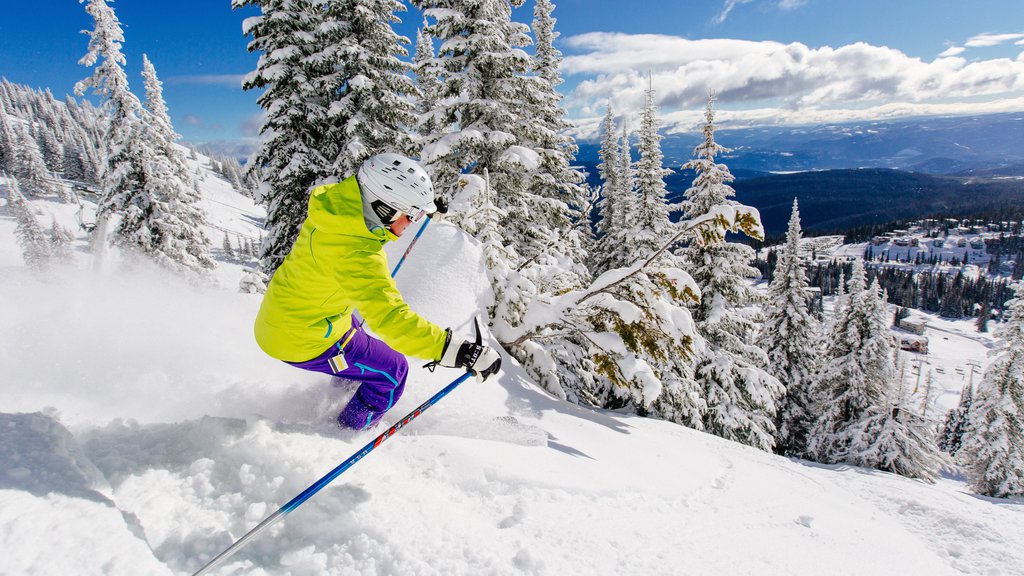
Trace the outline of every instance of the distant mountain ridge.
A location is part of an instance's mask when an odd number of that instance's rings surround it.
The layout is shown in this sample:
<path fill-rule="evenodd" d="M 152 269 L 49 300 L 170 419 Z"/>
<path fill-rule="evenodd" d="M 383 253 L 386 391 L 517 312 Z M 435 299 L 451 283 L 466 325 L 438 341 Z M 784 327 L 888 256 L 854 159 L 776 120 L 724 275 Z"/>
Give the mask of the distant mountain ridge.
<path fill-rule="evenodd" d="M 1024 112 L 980 116 L 919 118 L 907 120 L 835 124 L 812 127 L 765 128 L 717 131 L 716 140 L 733 151 L 719 157 L 736 177 L 737 200 L 759 209 L 767 235 L 785 233 L 794 196 L 799 198 L 803 228 L 809 232 L 840 233 L 852 227 L 923 217 L 939 213 L 967 216 L 984 212 L 996 212 L 1008 206 L 1024 207 Z M 698 134 L 667 135 L 661 142 L 666 166 L 677 171 L 666 178 L 671 200 L 677 202 L 695 175 L 681 172 L 679 166 L 690 159 Z M 592 184 L 597 184 L 597 145 L 581 142 L 579 156 Z"/>
<path fill-rule="evenodd" d="M 715 140 L 732 151 L 721 158 L 732 170 L 772 172 L 865 168 L 888 168 L 935 174 L 958 174 L 990 170 L 1010 170 L 1012 175 L 1024 175 L 1024 112 L 958 117 L 929 117 L 892 121 L 857 122 L 800 127 L 771 127 L 740 129 L 720 129 Z M 666 135 L 661 144 L 667 167 L 677 167 L 689 159 L 701 136 L 695 133 Z M 585 163 L 597 162 L 598 144 L 591 142 L 580 142 L 579 160 Z"/>

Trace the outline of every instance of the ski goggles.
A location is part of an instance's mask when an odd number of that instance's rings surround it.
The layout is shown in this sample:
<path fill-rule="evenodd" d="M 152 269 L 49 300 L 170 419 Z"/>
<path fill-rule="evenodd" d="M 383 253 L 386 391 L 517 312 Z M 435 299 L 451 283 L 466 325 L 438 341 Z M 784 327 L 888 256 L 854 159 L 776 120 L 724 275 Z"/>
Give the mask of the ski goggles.
<path fill-rule="evenodd" d="M 413 212 L 409 213 L 405 213 L 406 215 L 412 223 L 417 223 L 423 219 L 427 215 L 427 211 L 424 209 L 418 209 Z"/>
<path fill-rule="evenodd" d="M 412 223 L 416 223 L 422 220 L 427 214 L 427 210 L 414 208 L 409 212 L 405 212 L 392 207 L 381 201 L 375 201 L 370 205 L 374 211 L 383 223 L 395 223 L 403 214 L 407 216 Z"/>

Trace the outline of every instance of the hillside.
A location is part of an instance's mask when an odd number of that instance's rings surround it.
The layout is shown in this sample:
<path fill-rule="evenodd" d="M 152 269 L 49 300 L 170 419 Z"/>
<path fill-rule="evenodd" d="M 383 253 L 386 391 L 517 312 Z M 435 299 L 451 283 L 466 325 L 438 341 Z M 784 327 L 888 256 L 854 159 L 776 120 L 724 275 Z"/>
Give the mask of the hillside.
<path fill-rule="evenodd" d="M 1019 145 L 1024 139 L 1024 116 L 1020 112 L 983 115 L 915 118 L 800 126 L 761 127 L 732 129 L 724 126 L 716 133 L 718 142 L 732 150 L 722 158 L 735 171 L 775 172 L 867 168 L 886 168 L 942 175 L 959 173 L 976 174 L 995 170 L 1007 175 L 1024 176 L 1024 152 Z M 675 167 L 688 160 L 700 138 L 699 133 L 666 133 L 661 143 L 667 166 Z M 593 142 L 580 144 L 579 160 L 588 163 L 597 163 L 597 147 Z"/>
<path fill-rule="evenodd" d="M 734 183 L 738 199 L 759 209 L 767 234 L 775 234 L 785 232 L 794 197 L 799 198 L 802 224 L 806 231 L 840 233 L 848 228 L 869 224 L 879 224 L 902 219 L 920 218 L 937 214 L 959 214 L 965 216 L 998 209 L 1010 205 L 1024 205 L 1024 180 L 995 180 L 943 177 L 884 169 L 859 169 L 855 170 L 835 170 L 782 174 L 742 180 Z"/>
<path fill-rule="evenodd" d="M 1018 503 L 977 498 L 952 474 L 932 485 L 874 471 L 781 458 L 669 423 L 570 405 L 547 396 L 507 357 L 498 381 L 466 383 L 233 559 L 218 574 L 362 575 L 663 574 L 1024 574 L 1024 509 Z M 79 251 L 77 264 L 45 279 L 25 271 L 12 238 L 13 223 L 0 205 L 0 300 L 7 303 L 0 333 L 0 574 L 188 574 L 373 437 L 334 430 L 333 417 L 352 392 L 352 384 L 293 369 L 262 354 L 251 339 L 251 324 L 260 296 L 236 293 L 241 264 L 219 261 L 216 285 L 190 286 L 157 270 L 91 272 L 87 254 Z M 490 297 L 477 243 L 450 224 L 430 226 L 396 279 L 413 308 L 435 322 L 464 331 Z M 200 157 L 205 204 L 215 231 L 256 232 L 263 212 L 209 173 Z M 456 376 L 450 369 L 429 373 L 413 363 L 408 391 L 385 421 L 394 422 Z M 985 345 L 946 323 L 948 344 L 937 344 L 950 361 L 984 358 Z M 950 369 L 932 396 L 935 411 L 951 407 L 962 384 Z M 71 227 L 75 216 L 44 199 L 33 206 Z M 388 248 L 393 259 L 404 251 L 408 238 Z"/>

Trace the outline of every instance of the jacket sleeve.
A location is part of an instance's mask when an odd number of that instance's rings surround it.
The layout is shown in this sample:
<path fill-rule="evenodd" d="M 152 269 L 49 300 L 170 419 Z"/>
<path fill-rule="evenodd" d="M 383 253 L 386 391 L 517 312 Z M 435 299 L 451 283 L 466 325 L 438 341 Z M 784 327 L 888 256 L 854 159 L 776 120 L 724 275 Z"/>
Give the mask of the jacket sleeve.
<path fill-rule="evenodd" d="M 418 315 L 404 301 L 389 273 L 384 252 L 378 246 L 371 250 L 358 249 L 336 259 L 335 278 L 340 289 L 344 290 L 374 333 L 395 350 L 405 355 L 430 360 L 437 360 L 441 357 L 446 335 L 443 329 Z"/>

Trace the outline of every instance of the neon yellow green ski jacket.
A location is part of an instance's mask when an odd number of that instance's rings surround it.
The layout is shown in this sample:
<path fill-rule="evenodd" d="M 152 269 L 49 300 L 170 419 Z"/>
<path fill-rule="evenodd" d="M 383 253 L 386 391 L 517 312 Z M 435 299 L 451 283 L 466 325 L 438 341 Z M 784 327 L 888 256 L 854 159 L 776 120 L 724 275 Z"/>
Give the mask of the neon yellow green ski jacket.
<path fill-rule="evenodd" d="M 396 237 L 384 229 L 368 230 L 364 220 L 360 190 L 354 176 L 339 183 L 328 184 L 312 189 L 307 218 L 291 251 L 272 278 L 255 321 L 254 332 L 258 345 L 270 356 L 289 362 L 303 362 L 317 357 L 349 331 L 353 311 L 358 310 L 374 333 L 395 350 L 406 355 L 429 360 L 439 360 L 446 339 L 444 330 L 413 312 L 404 301 L 390 275 L 383 245 Z"/>

